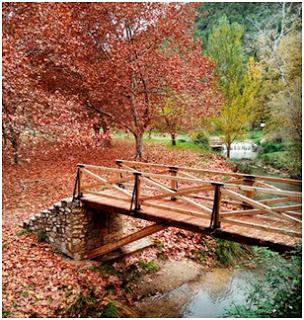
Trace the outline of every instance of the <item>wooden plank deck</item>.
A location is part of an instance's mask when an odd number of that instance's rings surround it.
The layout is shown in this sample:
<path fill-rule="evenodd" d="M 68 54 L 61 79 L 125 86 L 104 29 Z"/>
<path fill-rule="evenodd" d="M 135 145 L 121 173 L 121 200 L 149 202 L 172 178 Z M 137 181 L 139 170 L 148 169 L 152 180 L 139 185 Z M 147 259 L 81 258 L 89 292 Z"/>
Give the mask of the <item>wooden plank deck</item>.
<path fill-rule="evenodd" d="M 121 199 L 115 199 L 107 197 L 110 195 L 119 197 L 121 195 L 115 190 L 104 190 L 98 195 L 88 194 L 84 193 L 81 199 L 86 206 L 97 209 L 102 215 L 102 212 L 109 212 L 115 214 L 119 214 L 130 215 L 136 218 L 139 218 L 158 223 L 166 223 L 167 225 L 214 236 L 215 237 L 252 245 L 266 246 L 272 249 L 279 251 L 289 250 L 301 242 L 301 228 L 295 223 L 288 221 L 282 225 L 282 221 L 268 220 L 267 217 L 247 216 L 238 217 L 237 221 L 242 221 L 249 224 L 247 226 L 225 221 L 221 222 L 221 229 L 210 230 L 210 218 L 206 216 L 199 217 L 197 216 L 191 216 L 192 206 L 179 200 L 174 201 L 166 200 L 154 200 L 153 204 L 170 206 L 173 210 L 168 210 L 152 207 L 142 204 L 140 210 L 136 212 L 130 212 L 130 201 Z M 295 234 L 282 234 L 282 229 L 286 229 L 286 233 L 291 229 Z M 281 232 L 269 231 L 267 227 L 278 228 Z M 264 230 L 251 227 L 256 224 L 264 226 Z M 189 214 L 178 212 L 179 209 L 189 210 Z M 176 208 L 176 213 L 173 209 Z"/>

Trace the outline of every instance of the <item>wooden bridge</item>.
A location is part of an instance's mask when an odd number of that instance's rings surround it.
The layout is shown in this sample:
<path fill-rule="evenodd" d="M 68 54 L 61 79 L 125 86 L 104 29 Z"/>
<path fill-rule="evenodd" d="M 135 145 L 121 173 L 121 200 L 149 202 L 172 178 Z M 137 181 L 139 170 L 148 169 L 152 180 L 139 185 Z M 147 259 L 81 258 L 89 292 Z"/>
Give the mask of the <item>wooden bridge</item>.
<path fill-rule="evenodd" d="M 78 165 L 73 198 L 78 198 L 87 206 L 105 212 L 116 214 L 123 214 L 155 222 L 155 223 L 117 241 L 95 249 L 88 254 L 87 258 L 93 258 L 110 252 L 132 242 L 171 226 L 211 235 L 215 237 L 252 245 L 266 246 L 279 251 L 289 250 L 301 242 L 302 218 L 302 198 L 301 189 L 302 181 L 275 177 L 257 176 L 235 173 L 132 161 L 116 160 L 117 168 L 113 168 L 83 164 Z"/>

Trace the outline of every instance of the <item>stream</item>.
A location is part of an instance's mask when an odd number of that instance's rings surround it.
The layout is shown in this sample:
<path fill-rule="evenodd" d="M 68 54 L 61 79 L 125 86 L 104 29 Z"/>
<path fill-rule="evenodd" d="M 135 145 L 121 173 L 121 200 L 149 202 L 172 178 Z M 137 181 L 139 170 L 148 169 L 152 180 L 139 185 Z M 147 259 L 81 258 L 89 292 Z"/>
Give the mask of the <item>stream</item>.
<path fill-rule="evenodd" d="M 215 268 L 211 271 L 204 271 L 194 264 L 193 262 L 182 262 L 186 268 L 184 271 L 185 275 L 179 273 L 179 281 L 171 273 L 175 267 L 180 270 L 180 266 L 174 266 L 175 262 L 171 261 L 162 266 L 162 272 L 152 276 L 150 280 L 151 286 L 147 288 L 146 281 L 141 281 L 141 285 L 146 287 L 146 292 L 151 290 L 153 295 L 141 299 L 136 305 L 136 309 L 141 317 L 170 318 L 184 317 L 191 318 L 212 318 L 225 316 L 225 310 L 232 304 L 242 304 L 246 303 L 246 299 L 255 282 L 262 278 L 262 271 L 255 269 L 251 270 L 241 269 Z M 157 286 L 159 282 L 163 284 L 162 293 L 158 292 L 153 292 L 151 288 Z M 178 285 L 170 289 L 170 283 L 174 281 Z M 167 281 L 167 288 L 163 283 Z M 170 274 L 164 270 L 170 270 Z"/>

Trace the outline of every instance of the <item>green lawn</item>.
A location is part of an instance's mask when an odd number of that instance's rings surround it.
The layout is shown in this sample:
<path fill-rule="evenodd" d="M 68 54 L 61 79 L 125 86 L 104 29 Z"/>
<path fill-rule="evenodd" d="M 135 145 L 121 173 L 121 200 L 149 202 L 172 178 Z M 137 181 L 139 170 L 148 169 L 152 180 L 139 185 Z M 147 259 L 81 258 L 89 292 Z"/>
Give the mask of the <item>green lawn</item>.
<path fill-rule="evenodd" d="M 176 145 L 172 147 L 171 138 L 169 134 L 154 133 L 155 132 L 153 132 L 150 139 L 148 134 L 147 132 L 144 136 L 144 142 L 145 144 L 154 143 L 158 143 L 167 147 L 171 149 L 190 150 L 196 152 L 204 152 L 204 150 L 198 145 L 194 143 L 188 135 L 184 134 L 178 134 L 176 138 Z M 125 140 L 134 140 L 133 136 L 130 134 L 124 133 L 120 131 L 115 131 L 112 135 L 114 139 Z"/>

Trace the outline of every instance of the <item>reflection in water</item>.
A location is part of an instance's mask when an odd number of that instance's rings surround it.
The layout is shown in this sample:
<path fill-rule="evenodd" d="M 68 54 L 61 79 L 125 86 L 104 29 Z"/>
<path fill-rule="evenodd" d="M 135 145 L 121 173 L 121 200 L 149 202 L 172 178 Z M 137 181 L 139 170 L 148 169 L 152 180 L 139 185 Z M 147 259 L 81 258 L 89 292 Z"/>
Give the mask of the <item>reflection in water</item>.
<path fill-rule="evenodd" d="M 184 308 L 183 313 L 183 317 L 220 317 L 224 315 L 226 308 L 233 303 L 240 304 L 246 303 L 246 299 L 253 283 L 255 274 L 250 271 L 234 272 L 232 275 L 230 271 L 218 269 L 214 272 L 207 274 L 206 280 L 196 294 L 191 298 L 189 303 Z"/>
<path fill-rule="evenodd" d="M 253 285 L 260 277 L 261 273 L 256 270 L 250 271 L 229 270 L 227 269 L 217 268 L 212 271 L 204 273 L 197 280 L 188 282 L 171 291 L 144 299 L 137 304 L 137 309 L 143 317 L 195 317 L 199 318 L 210 317 L 223 317 L 225 313 L 225 309 L 233 303 L 240 304 L 246 303 L 246 299 Z"/>

